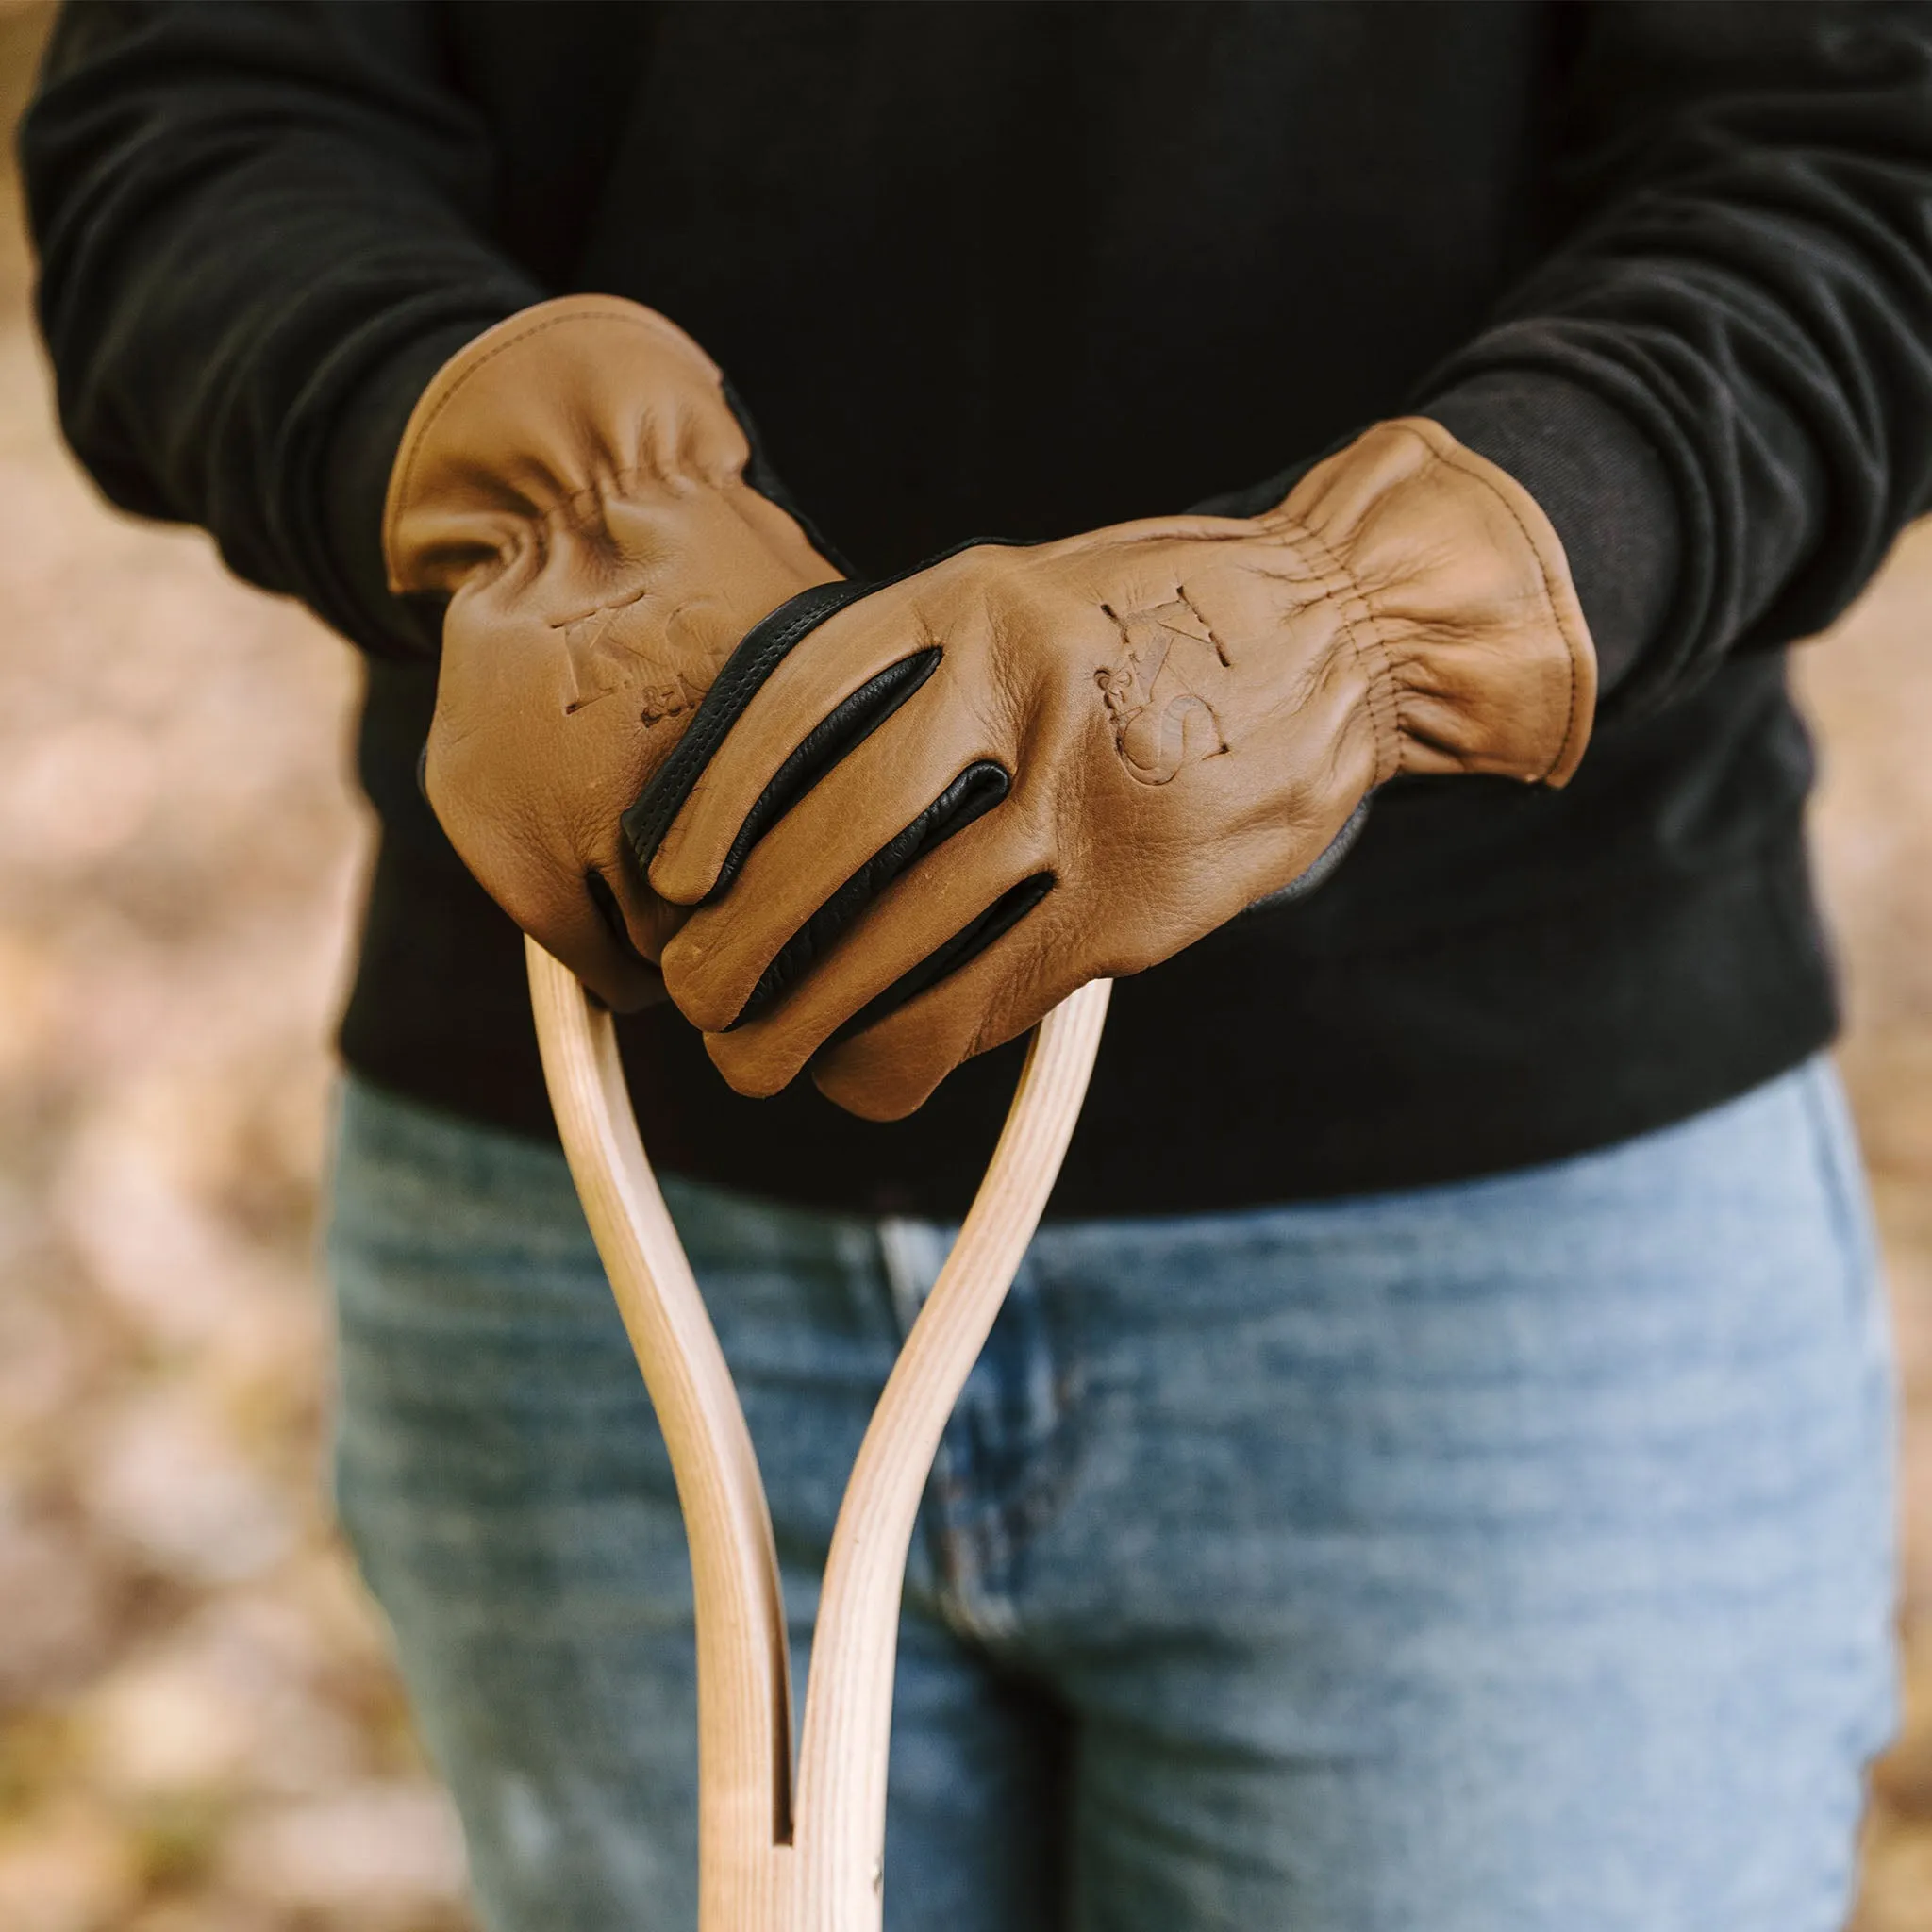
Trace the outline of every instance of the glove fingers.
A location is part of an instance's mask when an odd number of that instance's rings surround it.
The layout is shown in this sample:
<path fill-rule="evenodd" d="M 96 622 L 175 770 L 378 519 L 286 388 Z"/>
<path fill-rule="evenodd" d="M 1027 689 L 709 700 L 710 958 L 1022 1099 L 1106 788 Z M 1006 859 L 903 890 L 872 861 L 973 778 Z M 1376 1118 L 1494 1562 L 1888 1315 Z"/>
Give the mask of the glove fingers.
<path fill-rule="evenodd" d="M 730 1084 L 743 1093 L 770 1094 L 783 1088 L 822 1046 L 877 1003 L 910 994 L 901 983 L 917 971 L 944 972 L 971 945 L 988 943 L 1007 928 L 1001 921 L 1025 912 L 1041 891 L 1025 883 L 1046 870 L 1028 845 L 1004 836 L 996 814 L 967 827 L 926 865 L 900 880 L 775 1008 L 736 1027 L 706 1034 L 708 1051 Z"/>
<path fill-rule="evenodd" d="M 955 1065 L 1025 1032 L 1091 976 L 1077 948 L 1056 942 L 1048 904 L 1016 924 L 954 974 L 875 1023 L 829 1046 L 811 1065 L 813 1083 L 835 1104 L 863 1118 L 883 1122 L 903 1118 L 920 1108 Z"/>
<path fill-rule="evenodd" d="M 888 592 L 836 614 L 801 647 L 783 657 L 728 726 L 728 755 L 711 756 L 653 852 L 640 852 L 655 891 L 678 904 L 698 904 L 721 884 L 764 831 L 824 773 L 909 699 L 940 663 L 940 652 L 902 593 Z M 703 711 L 691 732 L 694 750 L 707 745 Z"/>
<path fill-rule="evenodd" d="M 987 756 L 987 737 L 970 712 L 953 703 L 937 681 L 907 705 L 905 712 L 827 773 L 805 800 L 755 846 L 727 891 L 692 914 L 662 955 L 667 983 L 685 1016 L 706 1030 L 719 1031 L 746 1017 L 746 1003 L 769 1004 L 903 874 L 934 847 L 1003 800 L 1009 787 L 1005 767 Z"/>

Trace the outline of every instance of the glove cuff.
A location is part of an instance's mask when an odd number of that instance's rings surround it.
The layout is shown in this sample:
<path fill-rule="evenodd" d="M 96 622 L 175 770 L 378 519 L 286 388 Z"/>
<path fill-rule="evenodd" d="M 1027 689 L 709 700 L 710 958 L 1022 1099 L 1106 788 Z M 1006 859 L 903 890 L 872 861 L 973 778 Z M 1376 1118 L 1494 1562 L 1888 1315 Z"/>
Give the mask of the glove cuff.
<path fill-rule="evenodd" d="M 1487 773 L 1560 787 L 1573 775 L 1589 741 L 1596 696 L 1597 658 L 1560 541 L 1541 508 L 1514 478 L 1426 418 L 1410 417 L 1378 425 L 1310 471 L 1259 524 L 1292 547 L 1302 570 L 1334 601 L 1368 680 L 1368 710 L 1377 734 L 1378 781 L 1399 773 Z"/>
<path fill-rule="evenodd" d="M 541 537 L 541 525 L 592 522 L 604 499 L 651 491 L 741 488 L 752 448 L 725 397 L 721 372 L 697 343 L 662 315 L 621 297 L 576 295 L 532 306 L 474 338 L 438 370 L 410 413 L 389 480 L 383 523 L 383 550 L 391 588 L 394 592 L 448 591 L 475 571 Z"/>

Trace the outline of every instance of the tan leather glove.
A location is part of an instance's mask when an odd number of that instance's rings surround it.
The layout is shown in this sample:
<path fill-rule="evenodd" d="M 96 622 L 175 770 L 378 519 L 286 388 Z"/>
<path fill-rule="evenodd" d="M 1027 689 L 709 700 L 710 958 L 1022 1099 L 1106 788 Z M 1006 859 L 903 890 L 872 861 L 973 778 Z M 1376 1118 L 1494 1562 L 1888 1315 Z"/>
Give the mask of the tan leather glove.
<path fill-rule="evenodd" d="M 424 767 L 427 797 L 459 855 L 512 918 L 616 1007 L 639 1006 L 660 990 L 648 964 L 677 915 L 655 901 L 625 852 L 619 819 L 682 734 L 718 668 L 754 622 L 805 587 L 839 576 L 789 514 L 744 480 L 751 451 L 711 360 L 673 323 L 621 298 L 569 297 L 523 310 L 466 345 L 433 378 L 408 423 L 391 477 L 383 533 L 392 590 L 448 593 L 436 708 Z"/>
<path fill-rule="evenodd" d="M 869 1118 L 908 1113 L 960 1059 L 1016 1036 L 1085 981 L 1151 967 L 1310 868 L 1374 787 L 1399 774 L 1486 773 L 1560 786 L 1582 758 L 1594 708 L 1595 658 L 1556 532 L 1522 486 L 1428 420 L 1381 424 L 1309 472 L 1277 509 L 1254 521 L 1190 516 L 1135 523 L 1035 547 L 975 546 L 847 605 L 782 659 L 729 729 L 650 859 L 653 887 L 696 911 L 662 953 L 667 986 L 734 1087 L 774 1092 L 808 1062 L 827 1095 Z M 845 751 L 830 769 L 799 747 L 828 718 Z M 869 692 L 888 714 L 868 728 Z"/>

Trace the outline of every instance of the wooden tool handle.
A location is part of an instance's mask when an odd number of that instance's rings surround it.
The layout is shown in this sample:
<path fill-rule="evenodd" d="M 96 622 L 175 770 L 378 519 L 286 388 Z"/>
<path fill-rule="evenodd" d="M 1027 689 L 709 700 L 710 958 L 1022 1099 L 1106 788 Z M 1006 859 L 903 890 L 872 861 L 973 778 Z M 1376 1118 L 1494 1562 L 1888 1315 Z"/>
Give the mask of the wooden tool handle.
<path fill-rule="evenodd" d="M 768 1507 L 741 1405 L 694 1279 L 644 1154 L 622 1073 L 611 1019 L 560 963 L 528 941 L 528 972 L 545 1075 L 570 1167 L 667 1442 L 691 1545 L 696 1622 L 700 1774 L 700 1932 L 876 1932 L 880 1915 L 887 1763 L 898 1618 L 905 1563 L 923 1490 L 945 1424 L 1038 1224 L 1076 1121 L 1104 1024 L 1110 983 L 1096 981 L 1064 1001 L 1037 1029 L 1003 1133 L 958 1240 L 905 1344 L 859 1450 L 834 1531 L 811 1653 L 795 1807 L 792 1799 L 787 1632 Z"/>
<path fill-rule="evenodd" d="M 612 1019 L 562 963 L 526 939 L 532 1002 L 545 1077 L 571 1172 L 663 1433 L 687 1528 L 693 1574 L 700 1744 L 700 1932 L 759 1932 L 779 1926 L 774 1849 L 791 1842 L 791 1730 L 786 1628 L 768 1506 L 737 1392 L 691 1271 L 641 1145 L 620 1060 Z"/>

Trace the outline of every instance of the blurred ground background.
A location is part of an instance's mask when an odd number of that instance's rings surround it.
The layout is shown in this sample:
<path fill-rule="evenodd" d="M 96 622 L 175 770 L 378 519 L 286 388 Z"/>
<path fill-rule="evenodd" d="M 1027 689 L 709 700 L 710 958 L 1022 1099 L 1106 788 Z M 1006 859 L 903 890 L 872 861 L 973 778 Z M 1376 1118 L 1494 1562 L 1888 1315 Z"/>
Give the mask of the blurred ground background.
<path fill-rule="evenodd" d="M 56 442 L 25 306 L 27 270 L 11 173 L 0 184 L 0 1932 L 456 1932 L 464 1925 L 460 1841 L 441 1791 L 422 1765 L 377 1623 L 329 1525 L 321 1491 L 327 1345 L 311 1250 L 330 1082 L 325 1033 L 342 977 L 364 824 L 344 781 L 345 735 L 356 681 L 349 652 L 294 609 L 237 587 L 198 537 L 141 527 L 104 511 Z M 9 135 L 47 10 L 0 7 L 0 123 Z"/>
<path fill-rule="evenodd" d="M 354 670 L 349 652 L 296 611 L 232 584 L 198 536 L 140 527 L 105 511 L 56 443 L 29 324 L 9 145 L 0 177 L 0 1929 L 29 1932 L 461 1932 L 461 1852 L 456 1826 L 414 1744 L 378 1627 L 329 1524 L 321 1489 L 328 1348 L 311 1249 L 330 1081 L 328 1048 L 366 828 L 343 776 Z M 1904 1739 L 1875 1777 L 1859 1932 L 1932 1932 L 1932 526 L 1918 529 L 1847 623 L 1803 667 L 1828 773 L 1817 817 L 1822 863 L 1847 965 L 1854 1024 L 1842 1056 L 1875 1177 L 1911 1404 L 1905 1453 L 1908 1568 L 1902 1614 L 1914 1709 Z M 44 7 L 0 0 L 0 126 L 10 128 L 46 19 Z"/>

